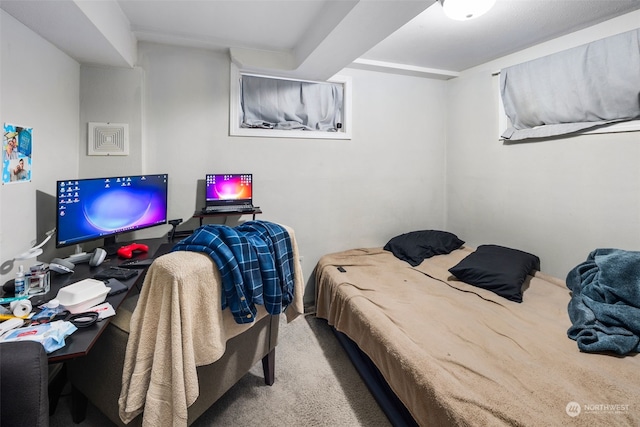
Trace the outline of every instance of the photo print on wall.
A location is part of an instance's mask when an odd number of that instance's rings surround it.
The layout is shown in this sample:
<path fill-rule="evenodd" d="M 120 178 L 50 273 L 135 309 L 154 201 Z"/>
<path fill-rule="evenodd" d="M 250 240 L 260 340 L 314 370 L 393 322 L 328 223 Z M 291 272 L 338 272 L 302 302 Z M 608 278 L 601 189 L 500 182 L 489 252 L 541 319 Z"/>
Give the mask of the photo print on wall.
<path fill-rule="evenodd" d="M 8 184 L 32 181 L 32 128 L 18 126 L 7 123 L 4 124 L 3 149 L 3 163 L 2 184 Z"/>

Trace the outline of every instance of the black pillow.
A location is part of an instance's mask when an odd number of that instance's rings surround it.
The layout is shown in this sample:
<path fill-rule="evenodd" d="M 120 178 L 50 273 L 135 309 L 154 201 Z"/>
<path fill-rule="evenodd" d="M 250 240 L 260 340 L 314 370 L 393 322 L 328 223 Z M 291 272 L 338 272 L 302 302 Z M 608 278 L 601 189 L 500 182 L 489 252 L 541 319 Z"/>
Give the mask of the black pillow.
<path fill-rule="evenodd" d="M 414 267 L 420 264 L 424 259 L 429 258 L 435 255 L 447 254 L 463 245 L 464 241 L 460 240 L 455 234 L 443 231 L 433 230 L 424 230 L 406 233 L 393 238 L 385 245 L 383 249 L 391 252 L 398 258 L 407 262 Z"/>
<path fill-rule="evenodd" d="M 522 302 L 522 285 L 528 275 L 534 270 L 540 270 L 540 261 L 537 256 L 518 250 L 495 245 L 482 245 L 449 270 L 458 279 L 466 283 L 489 290 L 511 301 Z"/>

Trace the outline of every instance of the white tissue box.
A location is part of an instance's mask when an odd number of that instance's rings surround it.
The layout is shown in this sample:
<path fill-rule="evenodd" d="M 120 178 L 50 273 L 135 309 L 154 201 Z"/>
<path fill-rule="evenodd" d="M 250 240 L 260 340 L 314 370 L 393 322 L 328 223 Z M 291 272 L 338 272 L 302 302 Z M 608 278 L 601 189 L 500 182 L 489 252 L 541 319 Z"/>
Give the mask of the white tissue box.
<path fill-rule="evenodd" d="M 75 283 L 64 287 L 59 290 L 56 298 L 65 309 L 74 314 L 84 312 L 90 308 L 105 301 L 109 288 L 102 281 L 94 279 L 85 279 Z"/>

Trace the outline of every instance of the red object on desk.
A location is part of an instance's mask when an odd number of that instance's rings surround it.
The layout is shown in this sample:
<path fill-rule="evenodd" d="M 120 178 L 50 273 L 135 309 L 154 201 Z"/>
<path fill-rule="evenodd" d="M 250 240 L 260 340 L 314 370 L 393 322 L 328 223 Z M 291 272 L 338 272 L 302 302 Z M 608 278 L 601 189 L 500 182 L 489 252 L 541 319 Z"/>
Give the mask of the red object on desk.
<path fill-rule="evenodd" d="M 128 259 L 132 258 L 134 252 L 148 252 L 148 246 L 144 244 L 134 243 L 122 247 L 117 250 L 117 253 L 119 257 Z"/>

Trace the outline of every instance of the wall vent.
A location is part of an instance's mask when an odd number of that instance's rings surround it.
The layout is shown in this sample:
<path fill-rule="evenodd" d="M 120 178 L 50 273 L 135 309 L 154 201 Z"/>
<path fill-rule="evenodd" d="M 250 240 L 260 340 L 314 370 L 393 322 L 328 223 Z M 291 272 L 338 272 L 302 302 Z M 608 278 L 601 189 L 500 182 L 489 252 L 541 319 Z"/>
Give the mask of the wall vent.
<path fill-rule="evenodd" d="M 125 156 L 129 154 L 129 131 L 128 124 L 118 123 L 102 123 L 90 122 L 88 130 L 88 155 L 97 156 L 107 156 L 112 155 L 121 156 Z"/>

